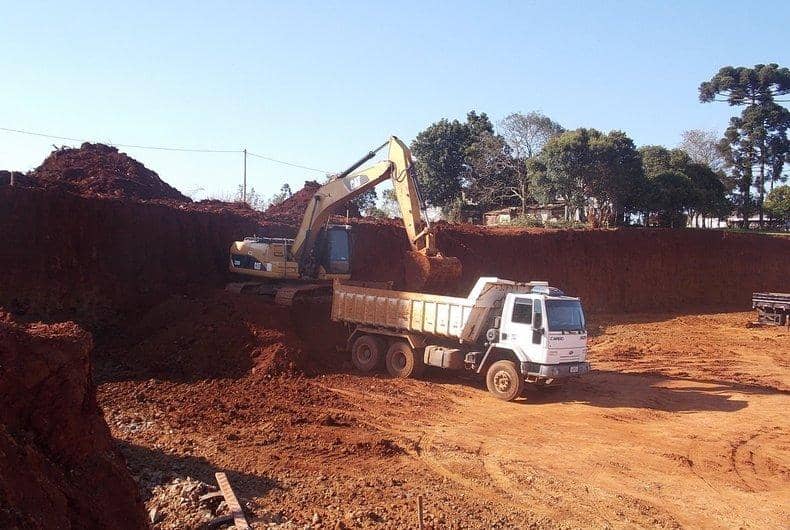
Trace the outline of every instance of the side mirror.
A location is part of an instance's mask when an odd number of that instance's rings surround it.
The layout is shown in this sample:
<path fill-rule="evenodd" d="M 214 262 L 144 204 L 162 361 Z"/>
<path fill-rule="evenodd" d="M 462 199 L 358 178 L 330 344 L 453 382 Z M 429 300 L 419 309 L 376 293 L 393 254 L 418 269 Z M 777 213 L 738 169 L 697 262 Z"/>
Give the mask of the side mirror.
<path fill-rule="evenodd" d="M 541 328 L 536 328 L 538 329 L 533 329 L 532 338 L 532 343 L 537 345 L 541 344 L 542 334 L 543 336 L 544 330 Z"/>

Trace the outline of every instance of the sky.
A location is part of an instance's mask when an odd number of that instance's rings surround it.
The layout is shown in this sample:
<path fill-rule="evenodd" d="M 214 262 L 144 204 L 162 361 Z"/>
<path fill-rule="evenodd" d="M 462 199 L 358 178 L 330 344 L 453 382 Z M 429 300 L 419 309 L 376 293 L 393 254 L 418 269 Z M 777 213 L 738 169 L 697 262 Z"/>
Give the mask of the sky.
<path fill-rule="evenodd" d="M 512 112 L 541 111 L 567 128 L 623 129 L 638 144 L 676 146 L 684 129 L 723 129 L 736 110 L 723 103 L 699 104 L 696 87 L 723 66 L 776 62 L 790 67 L 790 2 L 761 2 L 759 9 L 745 10 L 742 2 L 717 1 L 499 2 L 270 2 L 258 1 L 72 2 L 0 0 L 0 126 L 78 139 L 132 145 L 249 151 L 269 157 L 330 172 L 340 171 L 394 134 L 410 142 L 421 129 L 442 118 L 463 120 L 469 109 L 487 113 L 495 123 Z M 243 159 L 240 153 L 195 153 L 123 147 L 124 151 L 161 175 L 165 181 L 196 198 L 231 196 L 242 180 Z M 26 171 L 36 167 L 55 146 L 80 143 L 0 131 L 0 168 Z M 323 174 L 255 158 L 248 158 L 248 185 L 267 198 L 287 182 L 297 190 L 306 179 L 323 179 Z"/>

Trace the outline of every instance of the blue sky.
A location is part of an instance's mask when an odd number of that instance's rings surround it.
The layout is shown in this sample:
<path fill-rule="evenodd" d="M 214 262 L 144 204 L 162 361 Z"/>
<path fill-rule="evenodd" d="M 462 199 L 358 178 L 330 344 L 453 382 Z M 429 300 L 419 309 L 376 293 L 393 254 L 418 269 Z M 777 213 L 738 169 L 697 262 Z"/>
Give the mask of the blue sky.
<path fill-rule="evenodd" d="M 144 145 L 251 150 L 264 155 L 330 171 L 341 170 L 393 133 L 410 141 L 422 128 L 443 117 L 462 119 L 470 108 L 486 112 L 496 121 L 514 111 L 540 110 L 569 129 L 581 126 L 623 130 L 639 144 L 676 145 L 683 129 L 712 128 L 723 131 L 734 110 L 723 104 L 699 104 L 696 88 L 722 66 L 775 62 L 790 67 L 790 2 L 761 2 L 758 9 L 745 10 L 742 2 L 395 2 L 107 2 L 25 2 L 0 0 L 0 126 L 97 141 Z M 156 171 L 169 183 L 200 198 L 231 192 L 241 179 L 242 155 L 165 152 L 128 148 L 122 149 Z M 0 168 L 26 170 L 36 167 L 55 145 L 75 143 L 0 132 Z M 285 181 L 298 189 L 304 180 L 322 175 L 251 158 L 248 167 L 249 183 L 265 196 L 274 193 Z"/>

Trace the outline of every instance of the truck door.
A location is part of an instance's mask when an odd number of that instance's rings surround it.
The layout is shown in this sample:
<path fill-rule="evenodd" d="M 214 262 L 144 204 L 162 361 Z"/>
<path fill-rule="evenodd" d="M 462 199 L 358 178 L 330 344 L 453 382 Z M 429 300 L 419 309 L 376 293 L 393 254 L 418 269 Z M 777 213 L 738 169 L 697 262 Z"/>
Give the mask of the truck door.
<path fill-rule="evenodd" d="M 542 331 L 543 307 L 540 300 L 525 296 L 509 295 L 504 308 L 503 322 L 501 327 L 500 342 L 509 344 L 514 349 L 518 348 L 533 362 L 545 362 L 545 349 L 543 345 L 544 335 Z M 532 323 L 537 321 L 537 334 Z"/>

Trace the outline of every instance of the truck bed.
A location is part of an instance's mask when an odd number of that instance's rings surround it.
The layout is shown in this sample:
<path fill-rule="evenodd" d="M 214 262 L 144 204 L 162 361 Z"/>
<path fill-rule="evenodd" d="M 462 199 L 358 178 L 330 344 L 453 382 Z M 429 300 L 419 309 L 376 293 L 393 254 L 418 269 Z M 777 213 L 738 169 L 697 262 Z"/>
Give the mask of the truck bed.
<path fill-rule="evenodd" d="M 507 292 L 529 292 L 532 287 L 546 282 L 519 283 L 492 277 L 481 277 L 466 298 L 354 286 L 337 281 L 334 286 L 332 310 L 332 320 L 410 333 L 425 334 L 455 339 L 462 342 L 471 343 L 478 341 L 488 328 L 493 310 L 499 306 Z"/>
<path fill-rule="evenodd" d="M 460 338 L 463 329 L 473 309 L 474 302 L 464 298 L 400 291 L 352 286 L 337 282 L 334 287 L 332 310 L 332 320 L 385 328 L 406 332 L 424 333 L 452 338 Z"/>

